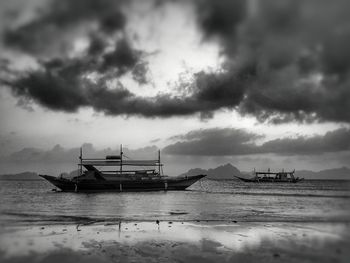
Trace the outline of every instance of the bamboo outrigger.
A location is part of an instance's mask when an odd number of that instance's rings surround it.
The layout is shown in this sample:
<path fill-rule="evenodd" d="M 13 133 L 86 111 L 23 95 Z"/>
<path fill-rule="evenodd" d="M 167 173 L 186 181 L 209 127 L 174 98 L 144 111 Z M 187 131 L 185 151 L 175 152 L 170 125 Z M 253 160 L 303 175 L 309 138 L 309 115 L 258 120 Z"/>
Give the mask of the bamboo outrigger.
<path fill-rule="evenodd" d="M 87 159 L 82 157 L 82 149 L 80 149 L 79 164 L 79 175 L 69 179 L 62 176 L 58 177 L 47 175 L 39 175 L 63 191 L 75 192 L 96 191 L 115 191 L 119 192 L 126 191 L 148 191 L 171 190 L 183 190 L 202 178 L 206 176 L 201 174 L 193 176 L 184 176 L 172 177 L 163 175 L 162 165 L 160 157 L 160 151 L 158 151 L 158 160 L 131 160 L 123 159 L 123 152 L 121 146 L 120 151 L 120 155 L 107 156 L 103 159 Z M 108 170 L 100 170 L 95 167 L 115 167 L 118 169 Z M 149 167 L 146 169 L 122 169 L 125 167 Z"/>

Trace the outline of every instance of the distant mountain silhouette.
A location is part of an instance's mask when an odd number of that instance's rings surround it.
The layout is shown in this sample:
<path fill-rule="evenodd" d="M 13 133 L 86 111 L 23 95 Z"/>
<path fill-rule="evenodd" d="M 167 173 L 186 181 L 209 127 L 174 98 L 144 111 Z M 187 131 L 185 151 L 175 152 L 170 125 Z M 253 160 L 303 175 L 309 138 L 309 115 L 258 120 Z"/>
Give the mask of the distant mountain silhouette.
<path fill-rule="evenodd" d="M 241 176 L 247 178 L 253 177 L 253 174 L 250 172 L 246 172 L 240 171 L 233 165 L 228 163 L 228 164 L 220 166 L 216 168 L 207 170 L 205 169 L 197 168 L 191 169 L 187 172 L 181 175 L 188 175 L 207 174 L 207 179 L 215 179 L 219 180 L 226 179 L 238 179 L 233 176 Z M 296 171 L 294 176 L 307 179 L 326 179 L 333 180 L 331 179 L 342 180 L 350 180 L 350 169 L 346 167 L 330 169 L 319 171 L 319 172 L 304 170 Z"/>
<path fill-rule="evenodd" d="M 206 179 L 215 179 L 219 180 L 230 179 L 237 179 L 233 176 L 241 176 L 241 172 L 235 167 L 231 164 L 228 164 L 230 163 L 217 167 L 213 169 L 209 169 L 207 170 L 199 168 L 191 169 L 187 172 L 181 175 L 190 175 L 205 174 L 207 175 Z"/>
<path fill-rule="evenodd" d="M 22 172 L 24 173 L 12 174 L 6 174 L 0 175 L 0 180 L 45 180 L 40 177 L 39 177 L 37 173 L 31 172 Z M 75 176 L 79 175 L 79 170 L 75 170 L 68 173 L 62 173 L 63 177 L 68 178 L 72 178 Z"/>
<path fill-rule="evenodd" d="M 38 180 L 42 179 L 36 174 L 38 173 L 30 172 L 22 172 L 24 173 L 14 174 L 6 174 L 0 175 L 0 179 L 3 180 Z"/>
<path fill-rule="evenodd" d="M 299 177 L 302 177 L 306 179 L 345 179 L 350 180 L 350 169 L 346 167 L 341 167 L 343 168 L 328 169 L 317 172 L 305 170 L 296 171 L 295 175 Z"/>

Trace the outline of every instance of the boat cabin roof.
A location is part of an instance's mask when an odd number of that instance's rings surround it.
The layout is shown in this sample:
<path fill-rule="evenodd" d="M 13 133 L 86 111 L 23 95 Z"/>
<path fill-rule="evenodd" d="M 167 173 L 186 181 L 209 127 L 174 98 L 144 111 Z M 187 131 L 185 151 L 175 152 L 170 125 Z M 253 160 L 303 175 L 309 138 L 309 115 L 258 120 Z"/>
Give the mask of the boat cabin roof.
<path fill-rule="evenodd" d="M 133 160 L 103 159 L 83 159 L 80 164 L 84 166 L 121 166 L 119 165 L 128 166 L 157 166 L 161 165 L 158 160 Z"/>
<path fill-rule="evenodd" d="M 285 174 L 287 174 L 285 175 L 290 174 L 294 174 L 294 171 L 290 172 L 255 172 L 256 175 L 277 175 L 282 174 L 280 175 Z"/>

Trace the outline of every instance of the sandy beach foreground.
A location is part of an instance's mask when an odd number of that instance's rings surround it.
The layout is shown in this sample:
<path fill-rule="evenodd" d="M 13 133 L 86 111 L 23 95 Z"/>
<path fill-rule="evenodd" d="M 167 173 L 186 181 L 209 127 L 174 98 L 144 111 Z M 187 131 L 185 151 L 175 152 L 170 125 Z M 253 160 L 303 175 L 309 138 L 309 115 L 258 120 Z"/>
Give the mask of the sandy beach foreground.
<path fill-rule="evenodd" d="M 18 226 L 6 227 L 2 229 L 0 239 L 0 262 L 76 262 L 220 262 L 347 262 L 350 258 L 350 223 L 265 223 L 233 222 L 228 223 L 218 222 L 177 222 L 163 221 L 158 224 L 154 222 L 123 222 L 115 224 L 64 225 L 28 226 Z"/>

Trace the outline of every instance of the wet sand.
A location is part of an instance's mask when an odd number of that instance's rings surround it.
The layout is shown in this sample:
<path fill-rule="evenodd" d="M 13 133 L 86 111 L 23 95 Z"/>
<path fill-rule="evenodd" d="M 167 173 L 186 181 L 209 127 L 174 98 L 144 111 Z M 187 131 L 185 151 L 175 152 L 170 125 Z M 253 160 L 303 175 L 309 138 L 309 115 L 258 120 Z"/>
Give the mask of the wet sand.
<path fill-rule="evenodd" d="M 77 225 L 13 226 L 6 227 L 1 230 L 0 241 L 0 262 L 66 262 L 181 262 L 323 262 L 349 262 L 350 256 L 350 223 L 275 223 L 223 222 L 177 222 L 163 221 L 158 224 L 154 222 L 121 222 L 121 224 L 101 224 Z"/>

